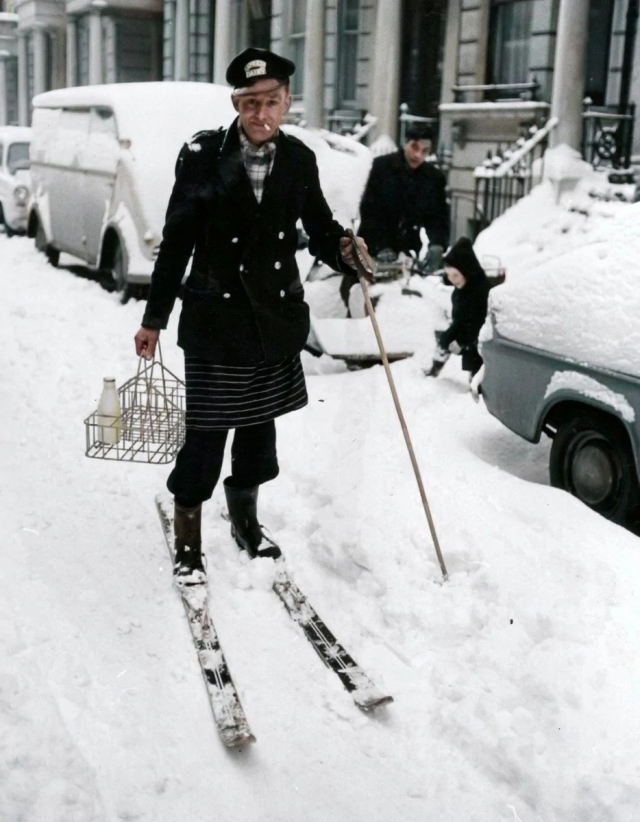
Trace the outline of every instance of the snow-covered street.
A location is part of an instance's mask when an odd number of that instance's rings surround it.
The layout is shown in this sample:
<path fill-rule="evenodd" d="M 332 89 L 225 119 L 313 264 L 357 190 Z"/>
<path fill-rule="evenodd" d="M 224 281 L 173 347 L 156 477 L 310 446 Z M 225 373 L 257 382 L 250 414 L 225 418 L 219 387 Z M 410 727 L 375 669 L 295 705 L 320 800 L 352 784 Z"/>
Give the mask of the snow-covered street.
<path fill-rule="evenodd" d="M 0 525 L 0 822 L 299 822 L 508 822 L 636 822 L 640 805 L 640 765 L 638 760 L 640 671 L 640 540 L 547 483 L 548 444 L 530 445 L 507 430 L 471 399 L 465 376 L 451 360 L 439 380 L 425 379 L 416 358 L 396 363 L 393 371 L 435 519 L 450 580 L 442 579 L 383 368 L 307 376 L 310 405 L 278 421 L 280 476 L 261 490 L 261 519 L 284 549 L 291 573 L 338 638 L 395 702 L 373 716 L 360 713 L 334 674 L 324 668 L 271 590 L 272 566 L 240 556 L 228 532 L 220 489 L 205 507 L 203 533 L 208 560 L 211 612 L 258 744 L 238 752 L 225 749 L 217 735 L 153 501 L 170 468 L 86 459 L 83 419 L 95 409 L 105 375 L 121 383 L 136 372 L 133 338 L 142 317 L 142 302 L 123 304 L 95 282 L 49 266 L 30 240 L 0 235 Z M 162 338 L 165 363 L 181 376 L 182 356 L 175 344 L 178 310 Z"/>

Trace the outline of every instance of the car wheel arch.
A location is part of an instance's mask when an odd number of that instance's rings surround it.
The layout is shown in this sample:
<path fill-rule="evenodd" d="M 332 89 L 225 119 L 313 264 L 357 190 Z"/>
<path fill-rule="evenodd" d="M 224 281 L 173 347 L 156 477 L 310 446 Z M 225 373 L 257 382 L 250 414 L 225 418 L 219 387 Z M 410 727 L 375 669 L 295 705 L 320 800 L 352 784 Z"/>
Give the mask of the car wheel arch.
<path fill-rule="evenodd" d="M 99 269 L 105 272 L 109 272 L 109 276 L 115 281 L 113 274 L 113 267 L 115 260 L 116 250 L 120 249 L 124 264 L 124 272 L 128 271 L 129 265 L 129 256 L 127 246 L 122 234 L 115 224 L 108 224 L 103 233 L 99 257 Z M 127 282 L 125 276 L 125 282 L 118 287 L 118 283 L 116 281 L 116 288 L 122 292 L 123 302 L 127 300 L 130 295 L 131 288 Z"/>
<path fill-rule="evenodd" d="M 540 415 L 540 420 L 538 428 L 538 439 L 543 432 L 552 438 L 555 431 L 568 420 L 577 416 L 590 416 L 594 419 L 616 425 L 628 436 L 630 446 L 635 451 L 634 444 L 625 421 L 611 406 L 607 406 L 590 397 L 582 396 L 578 399 L 574 394 L 568 395 L 563 391 L 560 396 L 553 398 L 545 407 Z"/>
<path fill-rule="evenodd" d="M 28 217 L 27 228 L 27 236 L 32 239 L 34 239 L 36 235 L 38 225 L 42 223 L 38 210 L 34 208 L 30 212 Z"/>

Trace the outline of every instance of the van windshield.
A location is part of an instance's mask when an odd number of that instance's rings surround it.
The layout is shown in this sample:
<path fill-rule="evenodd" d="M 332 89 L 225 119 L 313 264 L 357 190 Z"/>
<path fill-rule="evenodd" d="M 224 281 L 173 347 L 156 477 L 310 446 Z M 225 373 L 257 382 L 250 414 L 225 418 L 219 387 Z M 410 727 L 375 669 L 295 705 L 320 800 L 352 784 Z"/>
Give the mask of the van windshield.
<path fill-rule="evenodd" d="M 14 143 L 9 145 L 7 155 L 7 167 L 11 173 L 14 173 L 18 170 L 30 168 L 29 143 Z"/>

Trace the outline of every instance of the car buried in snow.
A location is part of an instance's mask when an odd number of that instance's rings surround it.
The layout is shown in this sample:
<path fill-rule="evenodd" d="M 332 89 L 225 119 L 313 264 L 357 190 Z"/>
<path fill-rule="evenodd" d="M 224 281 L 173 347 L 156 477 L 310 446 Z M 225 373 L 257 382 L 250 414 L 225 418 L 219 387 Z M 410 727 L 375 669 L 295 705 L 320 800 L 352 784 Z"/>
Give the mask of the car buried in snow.
<path fill-rule="evenodd" d="M 27 205 L 30 191 L 29 156 L 31 137 L 31 128 L 7 126 L 0 128 L 0 224 L 4 224 L 5 231 L 8 236 L 26 233 L 27 223 Z"/>
<path fill-rule="evenodd" d="M 125 299 L 132 287 L 149 284 L 159 247 L 167 205 L 174 181 L 175 164 L 180 149 L 197 131 L 229 126 L 236 115 L 228 86 L 193 82 L 141 82 L 67 88 L 38 94 L 33 101 L 33 140 L 31 151 L 33 190 L 28 219 L 28 234 L 55 266 L 61 252 L 73 255 L 91 268 L 105 273 Z M 371 150 L 351 139 L 287 125 L 283 128 L 308 144 L 316 153 L 323 190 L 338 219 L 355 219 L 371 161 Z"/>
<path fill-rule="evenodd" d="M 549 467 L 551 484 L 572 494 L 595 511 L 620 524 L 636 523 L 640 510 L 640 340 L 637 318 L 640 310 L 640 272 L 638 268 L 640 205 L 634 205 L 612 223 L 606 237 L 600 237 L 539 267 L 516 282 L 508 283 L 492 292 L 489 317 L 481 336 L 481 349 L 484 362 L 481 389 L 487 409 L 507 427 L 530 442 L 539 442 L 543 433 L 552 438 Z"/>

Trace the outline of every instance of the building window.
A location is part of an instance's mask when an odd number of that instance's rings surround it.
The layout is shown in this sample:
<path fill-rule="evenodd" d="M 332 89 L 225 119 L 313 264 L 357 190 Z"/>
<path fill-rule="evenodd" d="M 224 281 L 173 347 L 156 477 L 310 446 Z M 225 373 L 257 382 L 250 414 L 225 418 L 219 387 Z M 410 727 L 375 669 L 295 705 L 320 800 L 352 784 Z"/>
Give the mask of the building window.
<path fill-rule="evenodd" d="M 212 45 L 214 37 L 213 25 L 214 3 L 210 0 L 191 0 L 190 9 L 190 46 L 189 53 L 190 65 L 189 76 L 191 80 L 206 82 L 210 81 L 213 73 L 213 58 Z"/>
<path fill-rule="evenodd" d="M 303 95 L 304 74 L 305 33 L 306 27 L 306 9 L 307 5 L 306 0 L 297 0 L 292 4 L 291 15 L 291 25 L 289 39 L 289 46 L 290 56 L 297 68 L 291 78 L 291 92 L 294 97 L 299 98 Z"/>
<path fill-rule="evenodd" d="M 138 82 L 151 81 L 159 79 L 160 32 L 159 21 L 151 19 L 131 19 L 122 17 L 116 20 L 115 25 L 116 38 L 115 45 L 115 82 Z"/>
<path fill-rule="evenodd" d="M 344 0 L 340 3 L 339 32 L 338 87 L 339 107 L 355 107 L 357 103 L 357 71 L 358 49 L 358 36 L 360 32 L 360 17 L 359 0 Z"/>
<path fill-rule="evenodd" d="M 510 84 L 529 82 L 529 51 L 533 16 L 534 0 L 493 0 L 491 20 L 491 40 L 489 72 L 489 82 L 496 84 Z"/>
<path fill-rule="evenodd" d="M 176 23 L 176 0 L 164 0 L 163 27 L 163 80 L 174 80 L 175 52 L 174 40 Z"/>
<path fill-rule="evenodd" d="M 585 84 L 585 96 L 591 99 L 593 104 L 600 106 L 605 104 L 607 100 L 607 88 L 609 77 L 610 54 L 612 37 L 614 4 L 613 0 L 591 0 L 590 5 Z M 619 30 L 624 31 L 624 23 Z"/>
<path fill-rule="evenodd" d="M 271 44 L 272 0 L 249 0 L 249 45 L 255 47 L 269 49 Z"/>
<path fill-rule="evenodd" d="M 17 56 L 6 58 L 7 90 L 7 125 L 18 125 L 18 60 Z"/>
<path fill-rule="evenodd" d="M 89 81 L 89 15 L 83 15 L 77 19 L 77 81 L 79 86 L 88 85 Z"/>

